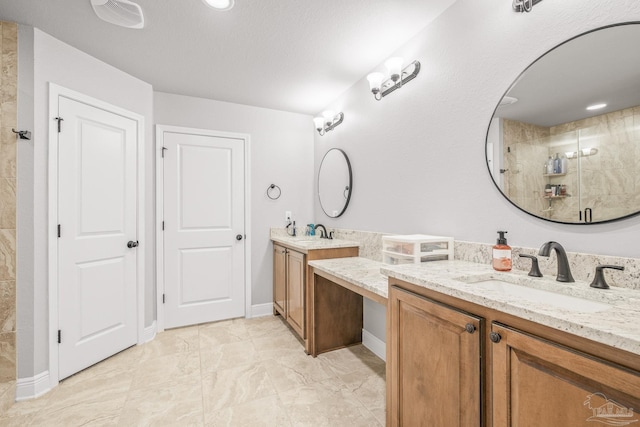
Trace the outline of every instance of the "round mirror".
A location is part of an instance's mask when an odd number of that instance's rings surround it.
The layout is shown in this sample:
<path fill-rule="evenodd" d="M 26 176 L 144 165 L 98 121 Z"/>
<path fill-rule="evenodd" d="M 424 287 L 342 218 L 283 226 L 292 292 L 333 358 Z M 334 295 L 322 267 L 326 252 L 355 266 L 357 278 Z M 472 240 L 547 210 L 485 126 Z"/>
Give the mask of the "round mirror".
<path fill-rule="evenodd" d="M 562 223 L 578 224 L 607 222 L 638 214 L 640 210 L 640 94 L 640 23 L 628 23 L 598 29 L 578 36 L 554 48 L 530 65 L 514 82 L 496 108 L 487 133 L 486 146 L 487 165 L 496 186 L 510 202 L 525 212 L 545 220 Z"/>
<path fill-rule="evenodd" d="M 318 178 L 318 194 L 321 207 L 325 214 L 331 218 L 335 218 L 341 216 L 345 212 L 350 200 L 352 188 L 352 172 L 349 160 L 345 152 L 337 148 L 333 148 L 328 151 L 323 158 L 320 166 Z"/>

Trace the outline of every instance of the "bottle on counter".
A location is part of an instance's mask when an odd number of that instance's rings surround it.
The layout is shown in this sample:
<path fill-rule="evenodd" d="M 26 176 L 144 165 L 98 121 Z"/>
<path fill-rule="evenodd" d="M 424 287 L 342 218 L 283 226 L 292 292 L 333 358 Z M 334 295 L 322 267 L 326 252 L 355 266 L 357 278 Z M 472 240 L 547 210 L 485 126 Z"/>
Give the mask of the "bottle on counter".
<path fill-rule="evenodd" d="M 504 236 L 508 231 L 498 231 L 499 237 L 497 240 L 497 244 L 493 246 L 492 250 L 493 254 L 492 267 L 497 271 L 510 271 L 512 268 L 512 251 L 511 247 L 507 245 L 507 240 Z"/>

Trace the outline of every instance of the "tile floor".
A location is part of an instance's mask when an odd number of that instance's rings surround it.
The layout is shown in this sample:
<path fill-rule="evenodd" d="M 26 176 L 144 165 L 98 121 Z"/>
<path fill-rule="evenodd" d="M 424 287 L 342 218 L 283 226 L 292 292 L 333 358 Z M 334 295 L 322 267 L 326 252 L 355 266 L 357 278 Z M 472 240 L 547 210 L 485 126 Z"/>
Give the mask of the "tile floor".
<path fill-rule="evenodd" d="M 0 384 L 0 426 L 77 426 L 100 425 L 145 426 L 151 425 L 168 426 L 383 426 L 385 415 L 385 363 L 361 345 L 324 354 L 316 358 L 305 355 L 301 344 L 278 317 L 270 317 L 254 319 L 238 319 L 166 331 L 147 344 L 130 348 L 61 382 L 57 388 L 37 399 L 16 403 L 10 402 L 15 384 Z"/>

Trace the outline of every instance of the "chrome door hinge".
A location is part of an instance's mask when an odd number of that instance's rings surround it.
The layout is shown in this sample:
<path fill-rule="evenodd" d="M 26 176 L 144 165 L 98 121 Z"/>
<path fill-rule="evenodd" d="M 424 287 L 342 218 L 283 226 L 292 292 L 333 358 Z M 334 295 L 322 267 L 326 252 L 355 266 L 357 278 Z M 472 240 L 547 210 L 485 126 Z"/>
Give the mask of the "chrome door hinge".
<path fill-rule="evenodd" d="M 58 337 L 57 337 L 59 345 L 61 342 L 61 330 L 58 330 Z"/>
<path fill-rule="evenodd" d="M 61 117 L 56 117 L 53 119 L 57 121 L 57 130 L 59 134 L 61 131 L 61 123 L 64 119 Z"/>
<path fill-rule="evenodd" d="M 164 232 L 165 228 L 165 223 L 166 222 L 162 221 L 162 229 Z"/>
<path fill-rule="evenodd" d="M 165 294 L 163 294 L 162 298 L 162 302 L 164 305 L 165 301 Z"/>
<path fill-rule="evenodd" d="M 57 226 L 57 237 L 60 238 L 61 236 L 61 226 L 59 223 Z"/>

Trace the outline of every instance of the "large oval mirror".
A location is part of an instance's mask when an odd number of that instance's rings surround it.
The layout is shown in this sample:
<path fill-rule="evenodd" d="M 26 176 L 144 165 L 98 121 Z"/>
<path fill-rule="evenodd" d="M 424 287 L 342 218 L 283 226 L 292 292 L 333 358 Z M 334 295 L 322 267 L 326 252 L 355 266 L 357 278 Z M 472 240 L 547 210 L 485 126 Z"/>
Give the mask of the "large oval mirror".
<path fill-rule="evenodd" d="M 325 214 L 331 218 L 335 218 L 341 216 L 345 212 L 350 200 L 352 188 L 352 172 L 349 160 L 345 152 L 336 148 L 332 148 L 326 153 L 321 163 L 318 178 L 318 194 L 321 207 Z"/>
<path fill-rule="evenodd" d="M 607 222 L 638 214 L 640 210 L 640 47 L 640 23 L 634 22 L 598 29 L 576 37 L 556 47 L 538 59 L 524 71 L 512 85 L 496 108 L 487 133 L 486 146 L 487 164 L 495 184 L 509 201 L 522 210 L 539 218 L 555 222 L 577 224 Z"/>

